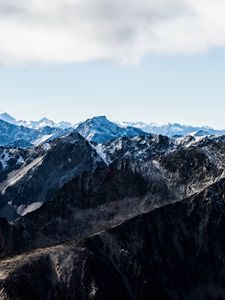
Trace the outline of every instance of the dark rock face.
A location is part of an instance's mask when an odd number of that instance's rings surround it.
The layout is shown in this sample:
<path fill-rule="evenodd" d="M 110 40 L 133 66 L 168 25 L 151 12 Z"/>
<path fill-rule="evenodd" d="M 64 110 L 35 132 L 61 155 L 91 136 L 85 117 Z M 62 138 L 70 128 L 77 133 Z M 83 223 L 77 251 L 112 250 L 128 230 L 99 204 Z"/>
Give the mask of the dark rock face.
<path fill-rule="evenodd" d="M 26 256 L 21 256 L 2 261 L 0 268 L 1 273 L 0 292 L 3 299 L 50 299 L 138 299 L 142 300 L 153 299 L 188 299 L 224 299 L 225 295 L 224 283 L 225 279 L 224 269 L 225 253 L 224 233 L 225 229 L 225 180 L 223 179 L 200 193 L 182 201 L 159 208 L 146 214 L 140 215 L 116 227 L 90 236 L 78 242 L 72 242 L 59 246 L 39 250 Z"/>
<path fill-rule="evenodd" d="M 54 291 L 53 287 L 54 287 L 53 281 L 55 276 L 51 265 L 51 261 L 48 255 L 42 257 L 39 259 L 31 259 L 29 264 L 22 265 L 18 272 L 13 274 L 6 280 L 4 289 L 7 291 L 7 294 L 3 291 L 0 292 L 1 299 L 22 299 L 26 300 L 33 299 L 50 299 L 49 297 Z M 32 281 L 29 279 L 32 278 Z"/>
<path fill-rule="evenodd" d="M 181 202 L 166 206 L 131 220 L 118 227 L 91 237 L 86 240 L 84 244 L 91 254 L 92 262 L 88 271 L 92 273 L 96 284 L 96 290 L 104 293 L 105 298 L 113 299 L 113 294 L 109 294 L 103 289 L 109 280 L 113 283 L 120 278 L 121 292 L 126 291 L 125 299 L 223 299 L 225 295 L 224 283 L 225 277 L 223 270 L 225 254 L 224 253 L 225 245 L 223 236 L 225 231 L 225 203 L 224 199 L 225 181 L 222 180 L 200 193 Z M 106 275 L 100 278 L 99 273 L 94 270 L 111 270 Z M 113 288 L 116 290 L 116 283 Z"/>
<path fill-rule="evenodd" d="M 10 248 L 9 243 L 10 240 L 8 238 L 11 234 L 12 226 L 10 225 L 9 224 L 5 218 L 0 218 L 0 249 L 2 256 L 6 256 Z"/>

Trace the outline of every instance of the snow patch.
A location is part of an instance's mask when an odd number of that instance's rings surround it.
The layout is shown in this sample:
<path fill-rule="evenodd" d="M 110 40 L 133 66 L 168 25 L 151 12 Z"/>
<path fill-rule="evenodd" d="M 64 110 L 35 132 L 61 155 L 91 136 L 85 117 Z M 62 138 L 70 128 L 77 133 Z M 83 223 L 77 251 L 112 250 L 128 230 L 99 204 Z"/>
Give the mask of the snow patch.
<path fill-rule="evenodd" d="M 0 184 L 0 191 L 3 195 L 4 194 L 6 190 L 9 186 L 13 186 L 14 185 L 22 178 L 26 175 L 28 171 L 32 169 L 33 167 L 37 167 L 41 164 L 43 160 L 43 156 L 36 159 L 28 165 L 19 170 L 14 171 L 9 174 L 8 175 L 7 179 Z"/>
<path fill-rule="evenodd" d="M 53 136 L 55 134 L 50 134 L 48 135 L 44 135 L 34 141 L 33 144 L 35 146 L 37 146 L 43 143 Z"/>
<path fill-rule="evenodd" d="M 4 150 L 0 157 L 0 161 L 4 170 L 8 167 L 8 162 L 10 159 L 9 153 L 5 150 L 7 149 L 4 149 Z"/>
<path fill-rule="evenodd" d="M 94 149 L 95 149 L 97 153 L 106 164 L 108 165 L 108 163 L 106 155 L 103 149 L 103 145 L 101 144 L 99 144 L 95 145 L 91 144 L 93 148 Z"/>
<path fill-rule="evenodd" d="M 22 216 L 26 215 L 26 214 L 36 210 L 40 208 L 43 204 L 43 202 L 36 202 L 34 203 L 33 203 L 29 205 L 21 205 L 18 207 L 17 207 L 16 211 L 18 215 Z"/>

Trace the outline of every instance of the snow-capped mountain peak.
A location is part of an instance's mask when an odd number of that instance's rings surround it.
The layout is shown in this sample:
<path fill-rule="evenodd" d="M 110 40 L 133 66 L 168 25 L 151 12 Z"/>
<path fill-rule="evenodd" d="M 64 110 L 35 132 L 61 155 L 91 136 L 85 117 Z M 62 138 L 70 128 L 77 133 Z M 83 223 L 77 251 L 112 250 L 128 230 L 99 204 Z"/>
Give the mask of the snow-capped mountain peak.
<path fill-rule="evenodd" d="M 0 111 L 0 120 L 2 120 L 11 124 L 16 124 L 16 119 L 7 113 L 1 110 Z"/>
<path fill-rule="evenodd" d="M 104 116 L 98 116 L 90 119 L 88 119 L 84 122 L 79 124 L 76 130 L 79 133 L 85 138 L 90 141 L 93 141 L 101 144 L 122 136 L 135 136 L 144 134 L 144 132 L 140 129 L 128 126 L 127 128 L 123 127 L 120 126 L 115 123 L 114 123 L 109 120 Z"/>

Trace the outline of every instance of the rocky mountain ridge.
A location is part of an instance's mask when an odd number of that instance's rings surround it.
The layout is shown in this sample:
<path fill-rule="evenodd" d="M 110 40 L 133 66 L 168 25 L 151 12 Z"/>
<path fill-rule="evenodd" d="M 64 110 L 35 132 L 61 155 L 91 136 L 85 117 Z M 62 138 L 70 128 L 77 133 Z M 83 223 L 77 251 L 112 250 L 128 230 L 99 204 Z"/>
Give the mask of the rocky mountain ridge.
<path fill-rule="evenodd" d="M 45 117 L 38 121 L 18 121 L 7 113 L 5 112 L 0 112 L 0 119 L 8 123 L 15 125 L 20 126 L 39 131 L 46 127 L 51 128 L 55 130 L 54 134 L 61 131 L 65 133 L 68 131 L 70 133 L 76 128 L 80 134 L 87 139 L 98 143 L 102 143 L 123 136 L 134 136 L 139 135 L 144 132 L 158 135 L 162 135 L 170 137 L 183 137 L 189 135 L 194 136 L 223 135 L 225 134 L 225 130 L 219 130 L 206 126 L 200 126 L 182 125 L 178 123 L 159 124 L 139 122 L 111 122 L 104 116 L 93 117 L 84 121 L 73 124 L 73 123 L 62 121 L 57 123 Z M 20 144 L 24 147 L 28 146 L 28 144 Z M 45 139 L 49 138 L 46 135 Z"/>
<path fill-rule="evenodd" d="M 172 138 L 165 136 L 133 131 L 120 134 L 112 140 L 113 133 L 111 125 L 107 119 L 101 117 L 80 125 L 80 132 L 85 138 L 76 131 L 42 143 L 38 146 L 25 148 L 0 147 L 0 216 L 0 298 L 4 300 L 56 299 L 141 299 L 182 299 L 186 300 L 199 299 L 221 299 L 225 298 L 224 281 L 224 244 L 223 239 L 225 227 L 225 136 L 216 136 L 203 134 Z M 94 133 L 93 126 L 102 129 L 90 136 L 90 128 Z M 115 126 L 115 134 L 119 130 Z"/>
<path fill-rule="evenodd" d="M 38 209 L 46 200 L 50 199 L 53 193 L 66 182 L 79 175 L 81 172 L 90 170 L 96 167 L 97 164 L 104 164 L 101 159 L 87 141 L 78 134 L 74 133 L 64 138 L 58 139 L 51 142 L 35 148 L 31 148 L 31 151 L 39 153 L 38 155 L 34 155 L 28 164 L 22 164 L 21 167 L 8 173 L 6 179 L 0 183 L 0 198 L 1 202 L 0 215 L 8 218 L 9 219 L 13 219 L 19 215 L 23 215 L 27 212 L 34 210 L 37 205 Z M 43 151 L 39 151 L 40 147 Z M 11 214 L 13 210 L 15 214 Z"/>
<path fill-rule="evenodd" d="M 49 194 L 50 196 L 43 201 L 41 207 L 32 207 L 38 201 L 32 198 L 32 202 L 27 202 L 28 194 L 24 192 L 29 189 L 37 191 L 36 183 L 42 172 L 48 172 L 52 182 L 51 171 L 55 175 L 54 166 L 48 164 L 49 157 L 55 158 L 56 154 L 54 147 L 46 157 L 30 179 L 30 173 L 15 185 L 13 189 L 8 188 L 2 196 L 2 203 L 9 203 L 17 208 L 23 205 L 23 209 L 30 205 L 34 211 L 15 221 L 10 233 L 5 242 L 6 247 L 3 251 L 4 254 L 25 251 L 29 249 L 52 245 L 85 235 L 93 231 L 103 228 L 108 224 L 115 225 L 135 216 L 172 202 L 176 202 L 200 192 L 224 177 L 225 157 L 225 137 L 213 137 L 199 141 L 190 146 L 177 145 L 175 140 L 160 136 L 145 136 L 130 138 L 124 137 L 101 146 L 108 164 L 97 154 L 95 147 L 78 135 L 71 135 L 69 143 L 74 145 L 67 146 L 68 140 L 61 139 L 56 144 L 58 149 L 64 149 L 61 153 L 65 154 L 65 148 L 69 147 L 69 156 L 72 148 L 76 156 L 81 155 L 85 164 L 74 173 L 61 185 L 55 186 L 55 191 Z M 61 182 L 63 174 L 68 175 L 68 167 L 58 174 L 53 182 Z M 65 164 L 63 168 L 67 165 L 68 157 L 58 159 Z M 77 164 L 80 159 L 74 161 L 75 170 L 77 170 Z M 37 198 L 44 192 L 36 192 Z M 84 159 L 84 153 L 86 153 L 88 159 Z M 32 235 L 35 227 L 36 235 Z"/>
<path fill-rule="evenodd" d="M 69 135 L 70 133 L 77 132 L 87 140 L 99 143 L 103 143 L 114 139 L 120 137 L 125 136 L 129 137 L 144 134 L 144 132 L 139 129 L 131 127 L 124 128 L 117 125 L 112 122 L 101 116 L 86 120 L 85 122 L 81 123 L 75 128 L 71 127 L 61 128 L 57 126 L 55 127 L 54 123 L 48 122 L 45 119 L 41 124 L 46 126 L 41 126 L 26 127 L 17 123 L 12 124 L 1 119 L 0 115 L 0 145 L 4 146 L 13 147 L 18 147 L 25 148 L 39 145 L 46 142 L 56 139 L 60 137 Z"/>

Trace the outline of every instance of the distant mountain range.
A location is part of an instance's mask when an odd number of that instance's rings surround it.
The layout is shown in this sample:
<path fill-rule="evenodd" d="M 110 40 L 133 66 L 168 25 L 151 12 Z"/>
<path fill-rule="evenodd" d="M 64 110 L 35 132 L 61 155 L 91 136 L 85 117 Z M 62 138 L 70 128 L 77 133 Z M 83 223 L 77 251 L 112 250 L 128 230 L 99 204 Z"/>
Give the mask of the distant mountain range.
<path fill-rule="evenodd" d="M 5 146 L 18 147 L 27 148 L 25 147 L 36 146 L 45 143 L 60 137 L 68 135 L 71 133 L 76 132 L 89 141 L 97 143 L 102 143 L 107 142 L 116 138 L 125 136 L 130 137 L 147 134 L 140 129 L 130 126 L 122 127 L 108 120 L 105 116 L 100 116 L 89 119 L 84 122 L 79 124 L 76 128 L 72 127 L 66 128 L 55 127 L 49 126 L 52 121 L 47 121 L 47 119 L 41 119 L 34 127 L 34 121 L 32 127 L 26 127 L 19 122 L 8 123 L 6 120 L 12 119 L 8 118 L 0 119 L 0 145 Z"/>
<path fill-rule="evenodd" d="M 110 121 L 104 116 L 98 116 L 76 124 L 63 121 L 58 123 L 43 117 L 40 121 L 18 121 L 11 115 L 5 112 L 0 112 L 0 145 L 26 148 L 33 145 L 36 146 L 49 141 L 69 134 L 73 132 L 77 132 L 87 140 L 100 144 L 107 142 L 120 137 L 131 137 L 148 134 L 164 135 L 170 137 L 177 138 L 189 135 L 194 136 L 223 135 L 225 134 L 225 130 L 216 130 L 207 126 L 198 127 L 176 124 L 178 123 L 160 125 L 152 123 L 148 124 L 141 122 L 114 122 Z"/>
<path fill-rule="evenodd" d="M 24 148 L 29 147 L 34 145 L 38 145 L 48 140 L 53 139 L 68 133 L 68 132 L 63 129 L 60 129 L 52 127 L 47 126 L 37 130 L 22 126 L 23 125 L 17 125 L 1 120 L 0 121 L 0 145 L 3 146 L 20 147 Z"/>
<path fill-rule="evenodd" d="M 139 129 L 147 133 L 157 134 L 161 134 L 170 137 L 176 136 L 195 135 L 193 134 L 202 135 L 221 135 L 225 134 L 225 130 L 217 130 L 213 128 L 206 126 L 198 126 L 184 125 L 177 123 L 158 124 L 154 123 L 134 122 L 128 122 L 124 121 L 120 122 L 111 122 L 107 120 L 105 116 L 101 116 L 95 117 L 84 122 L 74 123 L 63 121 L 57 123 L 45 117 L 38 121 L 31 121 L 17 120 L 12 116 L 6 112 L 0 111 L 0 120 L 16 125 L 23 126 L 32 129 L 38 130 L 47 126 L 49 127 L 62 129 L 75 128 L 79 127 L 79 130 L 85 131 L 85 135 L 90 138 L 91 133 L 90 130 L 89 125 L 93 127 L 106 126 L 108 131 L 110 125 L 110 131 L 116 130 L 119 128 L 114 125 L 125 128 L 130 128 L 130 127 Z"/>
<path fill-rule="evenodd" d="M 199 126 L 183 125 L 176 123 L 161 124 L 151 123 L 147 124 L 143 122 L 120 122 L 119 125 L 122 126 L 127 127 L 125 126 L 130 126 L 141 129 L 142 130 L 149 133 L 165 135 L 169 137 L 191 135 L 200 135 L 198 136 L 207 135 L 223 135 L 225 134 L 225 130 L 216 130 L 210 127 L 206 126 Z"/>
<path fill-rule="evenodd" d="M 68 128 L 73 127 L 73 124 L 68 122 L 60 121 L 62 122 L 57 123 L 47 118 L 42 118 L 41 120 L 37 121 L 21 121 L 23 120 L 17 121 L 17 125 L 22 125 L 29 128 L 37 130 L 47 126 L 57 128 L 64 129 Z"/>

